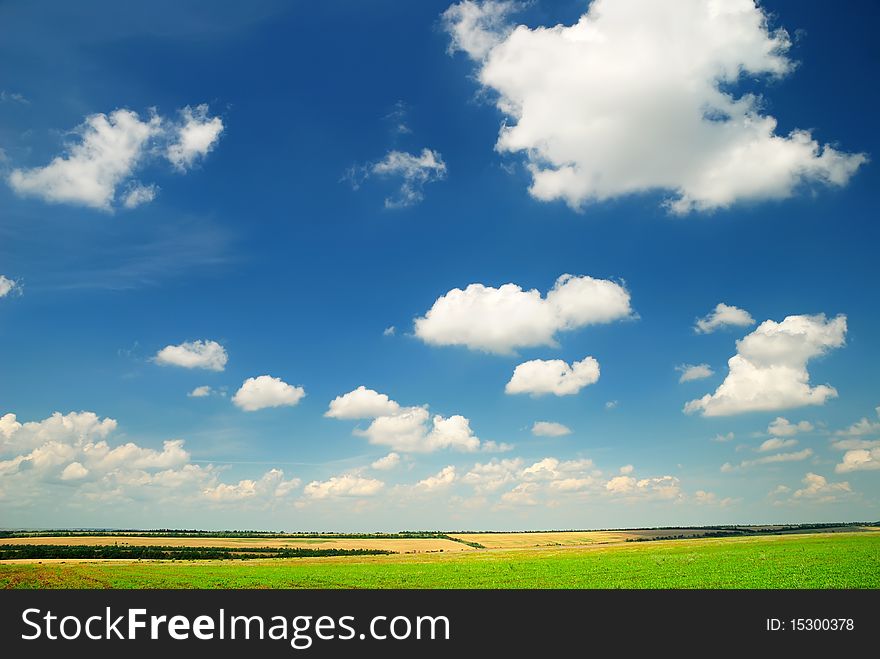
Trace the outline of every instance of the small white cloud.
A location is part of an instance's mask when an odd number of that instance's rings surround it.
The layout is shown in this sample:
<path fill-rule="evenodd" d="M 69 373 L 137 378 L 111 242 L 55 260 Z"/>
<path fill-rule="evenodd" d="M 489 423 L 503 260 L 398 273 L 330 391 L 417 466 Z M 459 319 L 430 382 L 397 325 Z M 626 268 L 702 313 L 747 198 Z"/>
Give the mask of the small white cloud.
<path fill-rule="evenodd" d="M 420 481 L 415 485 L 415 489 L 427 492 L 432 492 L 448 488 L 456 480 L 456 471 L 455 467 L 450 465 L 445 467 L 436 474 Z"/>
<path fill-rule="evenodd" d="M 396 414 L 400 408 L 399 404 L 385 395 L 361 385 L 352 391 L 337 397 L 329 403 L 329 409 L 325 412 L 324 417 L 343 419 L 370 419 L 382 416 L 388 416 Z"/>
<path fill-rule="evenodd" d="M 509 283 L 496 288 L 477 283 L 468 285 L 464 290 L 455 288 L 438 298 L 424 317 L 414 319 L 415 335 L 429 345 L 461 345 L 470 349 L 500 354 L 511 354 L 517 347 L 556 346 L 555 333 L 595 324 L 603 324 L 631 317 L 630 295 L 624 286 L 614 281 L 564 274 L 557 279 L 552 289 L 544 297 L 535 289 L 526 291 L 516 284 Z"/>
<path fill-rule="evenodd" d="M 800 451 L 774 454 L 751 460 L 745 460 L 740 463 L 739 468 L 747 468 L 758 465 L 771 464 L 802 461 L 807 459 L 813 455 L 813 451 L 809 447 Z M 729 469 L 722 468 L 722 471 L 732 471 L 734 467 L 728 463 Z"/>
<path fill-rule="evenodd" d="M 537 436 L 552 437 L 556 437 L 568 435 L 572 433 L 570 428 L 558 422 L 540 421 L 534 423 L 531 431 L 533 435 Z"/>
<path fill-rule="evenodd" d="M 218 371 L 224 371 L 228 356 L 224 347 L 215 341 L 209 340 L 198 340 L 175 345 L 169 345 L 160 350 L 154 358 L 155 363 L 162 365 L 171 365 L 190 369 L 197 368 Z"/>
<path fill-rule="evenodd" d="M 396 327 L 392 325 L 392 326 L 387 327 L 383 332 L 383 336 L 394 336 L 396 333 Z"/>
<path fill-rule="evenodd" d="M 788 439 L 784 439 L 777 437 L 773 437 L 766 440 L 757 448 L 757 452 L 766 452 L 790 448 L 798 444 L 798 440 L 792 438 Z"/>
<path fill-rule="evenodd" d="M 22 94 L 17 92 L 9 92 L 5 90 L 0 90 L 0 103 L 15 103 L 23 105 L 29 105 L 30 101 Z"/>
<path fill-rule="evenodd" d="M 814 429 L 812 424 L 806 421 L 801 421 L 795 424 L 782 417 L 777 417 L 768 425 L 767 432 L 772 435 L 778 437 L 790 437 L 803 432 L 809 432 Z"/>
<path fill-rule="evenodd" d="M 389 470 L 393 469 L 399 465 L 401 460 L 400 455 L 395 452 L 390 452 L 389 454 L 372 462 L 371 467 L 376 470 Z"/>
<path fill-rule="evenodd" d="M 504 389 L 506 394 L 519 394 L 526 393 L 536 396 L 551 394 L 558 396 L 573 395 L 599 380 L 600 370 L 598 362 L 592 357 L 587 357 L 581 361 L 568 364 L 562 360 L 531 360 L 517 365 L 511 378 Z"/>
<path fill-rule="evenodd" d="M 733 432 L 729 432 L 725 434 L 717 434 L 710 440 L 712 441 L 722 443 L 731 441 L 735 438 L 735 434 Z"/>
<path fill-rule="evenodd" d="M 530 195 L 542 201 L 562 200 L 577 210 L 589 203 L 660 190 L 669 192 L 664 205 L 675 214 L 726 208 L 738 202 L 788 198 L 807 184 L 842 187 L 867 159 L 865 154 L 844 152 L 816 141 L 808 130 L 797 129 L 779 135 L 777 118 L 764 113 L 759 94 L 737 91 L 740 82 L 781 78 L 797 68 L 787 54 L 792 42 L 785 29 L 770 29 L 771 20 L 760 5 L 749 1 L 729 2 L 679 1 L 661 4 L 653 0 L 594 0 L 575 22 L 547 27 L 514 26 L 508 18 L 523 3 L 463 0 L 446 10 L 443 19 L 451 38 L 450 50 L 463 50 L 474 63 L 476 81 L 490 94 L 503 117 L 495 148 L 498 153 L 522 154 L 531 177 Z"/>
<path fill-rule="evenodd" d="M 12 293 L 20 291 L 20 284 L 15 280 L 8 278 L 4 275 L 0 275 L 0 298 L 3 298 Z"/>
<path fill-rule="evenodd" d="M 740 308 L 722 303 L 719 303 L 710 314 L 697 320 L 694 328 L 697 333 L 702 333 L 707 334 L 726 327 L 745 327 L 753 325 L 755 322 L 752 316 L 746 311 Z"/>
<path fill-rule="evenodd" d="M 212 388 L 207 385 L 203 385 L 195 388 L 186 395 L 189 397 L 198 398 L 210 396 L 213 392 Z"/>
<path fill-rule="evenodd" d="M 401 182 L 395 196 L 386 197 L 385 208 L 402 208 L 415 205 L 424 199 L 424 187 L 429 183 L 443 180 L 447 173 L 447 167 L 440 153 L 425 147 L 420 154 L 416 154 L 395 150 L 389 151 L 382 160 L 362 166 L 354 167 L 347 172 L 344 178 L 350 182 L 356 191 L 365 180 L 373 176 L 397 179 Z"/>
<path fill-rule="evenodd" d="M 794 492 L 793 499 L 803 498 L 818 499 L 825 502 L 836 500 L 839 496 L 851 493 L 851 489 L 848 482 L 829 483 L 823 476 L 811 472 L 806 474 L 802 481 L 805 487 Z"/>
<path fill-rule="evenodd" d="M 737 341 L 737 354 L 728 361 L 729 373 L 713 394 L 708 394 L 685 405 L 685 413 L 701 412 L 705 416 L 723 416 L 752 411 L 772 411 L 809 405 L 820 405 L 837 396 L 837 391 L 829 385 L 810 386 L 807 362 L 845 344 L 846 316 L 840 315 L 828 321 L 823 313 L 815 316 L 802 315 L 788 316 L 780 323 L 768 319 L 743 339 Z"/>
<path fill-rule="evenodd" d="M 385 484 L 379 480 L 360 476 L 354 473 L 350 473 L 338 476 L 334 476 L 325 481 L 313 481 L 304 486 L 304 495 L 309 499 L 317 500 L 341 497 L 367 497 L 374 496 L 383 489 Z"/>
<path fill-rule="evenodd" d="M 286 406 L 296 406 L 305 395 L 305 390 L 300 386 L 293 386 L 283 381 L 279 378 L 268 375 L 257 376 L 246 379 L 232 399 L 233 403 L 242 410 L 249 412 L 257 411 L 262 409 Z"/>
<path fill-rule="evenodd" d="M 713 375 L 714 373 L 708 364 L 703 363 L 698 365 L 682 364 L 676 367 L 675 370 L 680 372 L 681 374 L 679 381 L 680 383 L 707 378 Z"/>
<path fill-rule="evenodd" d="M 631 474 L 634 470 L 634 469 L 633 465 L 629 464 L 630 465 L 625 465 L 621 467 L 620 466 L 619 473 L 622 475 L 627 475 Z"/>
<path fill-rule="evenodd" d="M 619 404 L 620 403 L 616 400 L 610 400 L 612 401 L 607 401 L 605 404 L 605 409 L 607 410 L 611 410 L 617 408 Z"/>
<path fill-rule="evenodd" d="M 198 159 L 207 155 L 217 143 L 224 128 L 222 120 L 218 117 L 209 117 L 208 112 L 208 107 L 205 103 L 194 108 L 187 106 L 180 111 L 182 122 L 173 127 L 174 141 L 167 147 L 166 157 L 176 169 L 183 172 L 190 168 Z"/>
<path fill-rule="evenodd" d="M 640 498 L 668 500 L 681 498 L 680 482 L 678 478 L 669 475 L 657 477 L 638 479 L 629 475 L 621 475 L 611 478 L 605 485 L 605 489 L 608 494 L 630 498 Z"/>
<path fill-rule="evenodd" d="M 152 202 L 158 193 L 159 188 L 155 185 L 144 185 L 139 183 L 135 183 L 128 188 L 123 197 L 123 206 L 128 209 L 132 209 L 144 204 Z"/>
<path fill-rule="evenodd" d="M 67 481 L 68 480 L 78 480 L 84 478 L 88 475 L 89 470 L 80 463 L 75 461 L 67 465 L 62 471 L 60 476 L 61 480 Z"/>

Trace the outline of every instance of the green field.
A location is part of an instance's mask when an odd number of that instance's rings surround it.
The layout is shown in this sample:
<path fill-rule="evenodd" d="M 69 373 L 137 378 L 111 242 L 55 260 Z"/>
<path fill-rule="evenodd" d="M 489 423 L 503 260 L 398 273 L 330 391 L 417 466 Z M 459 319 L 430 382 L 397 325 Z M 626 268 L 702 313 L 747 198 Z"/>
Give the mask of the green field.
<path fill-rule="evenodd" d="M 868 532 L 674 540 L 587 547 L 473 551 L 451 554 L 394 555 L 387 556 L 182 562 L 142 561 L 0 563 L 0 588 L 880 588 L 880 532 Z"/>

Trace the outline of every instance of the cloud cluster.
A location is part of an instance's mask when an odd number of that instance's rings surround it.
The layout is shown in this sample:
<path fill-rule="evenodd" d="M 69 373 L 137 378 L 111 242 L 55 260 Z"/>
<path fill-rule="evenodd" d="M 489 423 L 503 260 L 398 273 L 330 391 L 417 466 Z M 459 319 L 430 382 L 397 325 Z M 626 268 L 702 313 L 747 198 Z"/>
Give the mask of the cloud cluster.
<path fill-rule="evenodd" d="M 791 42 L 785 29 L 770 30 L 767 14 L 751 0 L 734 0 L 718 3 L 683 0 L 666 5 L 649 0 L 595 0 L 575 24 L 533 28 L 511 25 L 508 19 L 519 3 L 464 0 L 448 8 L 443 16 L 453 50 L 462 50 L 474 61 L 478 83 L 495 95 L 497 108 L 505 115 L 496 145 L 498 153 L 523 153 L 532 181 L 529 191 L 537 200 L 563 200 L 575 209 L 587 203 L 655 190 L 668 191 L 667 208 L 678 214 L 724 208 L 736 202 L 787 198 L 804 184 L 844 185 L 867 158 L 818 144 L 807 130 L 795 129 L 787 135 L 777 134 L 777 119 L 762 112 L 760 98 L 751 94 L 735 95 L 733 89 L 741 79 L 780 78 L 795 68 L 787 54 Z"/>
<path fill-rule="evenodd" d="M 504 389 L 506 394 L 520 394 L 527 393 L 535 397 L 547 394 L 561 396 L 577 394 L 584 388 L 599 381 L 600 372 L 599 363 L 592 357 L 587 357 L 580 361 L 569 364 L 562 360 L 531 360 L 517 365 L 511 378 Z"/>
<path fill-rule="evenodd" d="M 108 211 L 120 202 L 124 208 L 133 208 L 153 200 L 159 188 L 153 185 L 145 186 L 132 180 L 135 170 L 157 154 L 167 159 L 176 170 L 184 172 L 214 148 L 223 130 L 222 119 L 209 116 L 207 104 L 192 108 L 188 106 L 180 110 L 181 120 L 163 118 L 154 112 L 144 121 L 132 110 L 118 109 L 108 114 L 100 113 L 90 115 L 73 132 L 77 139 L 68 145 L 64 154 L 57 156 L 46 166 L 27 169 L 13 169 L 7 180 L 14 191 L 22 196 L 38 197 L 49 203 L 65 203 L 85 206 Z M 117 192 L 127 181 L 129 186 L 120 199 Z"/>
<path fill-rule="evenodd" d="M 228 355 L 224 347 L 215 341 L 209 340 L 197 340 L 182 343 L 178 345 L 169 345 L 159 350 L 153 359 L 156 364 L 175 366 L 190 369 L 196 368 L 217 371 L 224 371 L 228 359 Z"/>
<path fill-rule="evenodd" d="M 512 282 L 496 288 L 478 283 L 471 284 L 464 289 L 455 288 L 438 298 L 424 316 L 414 319 L 415 335 L 429 345 L 461 345 L 470 349 L 499 354 L 511 354 L 517 348 L 556 345 L 555 336 L 557 332 L 574 330 L 588 325 L 608 323 L 631 316 L 630 295 L 623 285 L 614 281 L 564 274 L 557 279 L 552 289 L 544 297 L 536 289 L 524 290 Z"/>
<path fill-rule="evenodd" d="M 684 411 L 688 413 L 699 412 L 706 416 L 722 416 L 753 411 L 772 411 L 809 405 L 822 405 L 829 399 L 837 396 L 837 391 L 829 385 L 810 386 L 807 364 L 810 360 L 844 345 L 847 327 L 845 315 L 828 320 L 824 314 L 788 316 L 780 323 L 770 320 L 764 322 L 750 334 L 737 342 L 737 354 L 728 361 L 729 373 L 715 392 L 686 403 Z"/>
<path fill-rule="evenodd" d="M 271 470 L 259 479 L 227 483 L 219 481 L 219 470 L 212 465 L 193 464 L 182 439 L 165 440 L 160 449 L 142 446 L 133 442 L 112 445 L 108 439 L 118 426 L 114 419 L 100 417 L 92 412 L 55 413 L 44 420 L 21 423 L 10 413 L 0 417 L 0 456 L 8 456 L 0 461 L 0 499 L 15 496 L 16 502 L 25 502 L 54 493 L 67 498 L 71 497 L 71 487 L 84 500 L 109 503 L 148 499 L 178 502 L 185 500 L 219 502 L 252 499 L 267 500 L 288 495 L 300 485 L 298 479 L 284 480 L 281 470 Z"/>

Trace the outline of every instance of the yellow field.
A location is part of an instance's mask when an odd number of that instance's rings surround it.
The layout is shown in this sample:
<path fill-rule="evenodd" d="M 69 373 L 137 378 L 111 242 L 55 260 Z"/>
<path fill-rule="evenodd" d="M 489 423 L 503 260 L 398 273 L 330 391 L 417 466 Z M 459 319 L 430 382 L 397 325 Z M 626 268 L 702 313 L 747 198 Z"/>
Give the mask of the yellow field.
<path fill-rule="evenodd" d="M 469 542 L 476 542 L 487 548 L 507 549 L 564 546 L 578 546 L 624 542 L 629 539 L 650 538 L 673 535 L 689 537 L 705 533 L 706 529 L 661 529 L 657 530 L 586 531 L 518 533 L 478 533 L 450 534 L 450 536 Z"/>
<path fill-rule="evenodd" d="M 447 552 L 473 551 L 473 548 L 461 543 L 441 538 L 373 538 L 356 539 L 350 538 L 248 538 L 172 537 L 120 535 L 114 536 L 23 537 L 17 538 L 0 538 L 0 545 L 65 545 L 72 546 L 114 545 L 202 547 L 255 548 L 271 547 L 290 548 L 338 549 L 367 549 L 384 550 L 400 553 Z"/>

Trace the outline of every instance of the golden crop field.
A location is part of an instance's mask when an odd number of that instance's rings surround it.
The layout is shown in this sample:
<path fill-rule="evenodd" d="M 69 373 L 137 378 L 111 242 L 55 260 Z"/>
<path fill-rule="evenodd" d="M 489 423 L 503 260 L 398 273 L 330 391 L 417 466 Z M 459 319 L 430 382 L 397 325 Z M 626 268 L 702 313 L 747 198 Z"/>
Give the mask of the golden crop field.
<path fill-rule="evenodd" d="M 662 529 L 650 530 L 640 529 L 638 530 L 603 531 L 518 532 L 504 533 L 474 533 L 450 534 L 450 536 L 469 542 L 476 542 L 487 548 L 507 549 L 564 546 L 580 546 L 598 544 L 618 543 L 638 539 L 650 539 L 672 535 L 690 537 L 705 533 L 706 529 Z"/>

